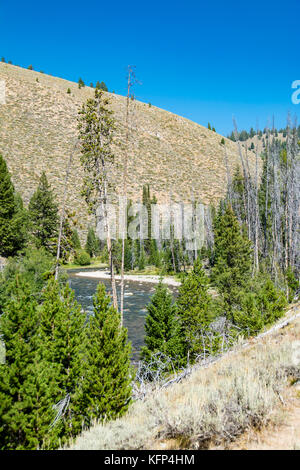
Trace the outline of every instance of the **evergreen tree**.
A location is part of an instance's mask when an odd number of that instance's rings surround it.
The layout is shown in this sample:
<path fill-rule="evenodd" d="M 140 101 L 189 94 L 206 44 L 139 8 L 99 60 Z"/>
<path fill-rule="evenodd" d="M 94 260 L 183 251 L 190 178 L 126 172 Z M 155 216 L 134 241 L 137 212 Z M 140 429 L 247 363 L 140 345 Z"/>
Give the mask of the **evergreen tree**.
<path fill-rule="evenodd" d="M 78 83 L 78 88 L 81 89 L 83 87 L 85 87 L 85 84 L 83 80 L 81 79 L 83 78 L 79 78 Z"/>
<path fill-rule="evenodd" d="M 264 326 L 270 325 L 283 316 L 287 302 L 283 291 L 275 287 L 274 284 L 270 278 L 263 275 L 258 275 L 253 281 L 248 284 L 247 289 L 239 292 L 239 299 L 233 310 L 233 319 L 235 323 L 245 335 L 257 335 Z"/>
<path fill-rule="evenodd" d="M 180 339 L 176 305 L 174 304 L 172 295 L 168 289 L 160 281 L 155 290 L 155 294 L 151 297 L 151 301 L 147 306 L 148 314 L 146 318 L 145 327 L 146 334 L 145 339 L 146 346 L 142 348 L 141 358 L 147 362 L 151 359 L 152 354 L 160 352 L 170 357 L 175 358 L 178 356 L 182 356 L 182 343 Z"/>
<path fill-rule="evenodd" d="M 99 90 L 103 90 L 102 91 L 108 92 L 108 89 L 106 85 L 103 81 L 101 82 L 97 81 L 96 86 L 95 88 Z"/>
<path fill-rule="evenodd" d="M 14 234 L 14 254 L 20 252 L 24 250 L 28 242 L 28 235 L 29 225 L 28 212 L 26 208 L 24 208 L 22 197 L 19 193 L 15 193 L 15 211 L 14 216 L 11 221 Z"/>
<path fill-rule="evenodd" d="M 110 298 L 106 295 L 104 285 L 99 283 L 96 294 L 94 297 L 94 313 L 89 318 L 86 337 L 87 339 L 84 382 L 83 391 L 81 397 L 81 408 L 84 412 L 86 419 L 85 423 L 87 426 L 91 425 L 93 420 L 112 419 L 122 415 L 127 409 L 130 401 L 132 374 L 130 363 L 131 346 L 127 341 L 127 330 L 120 323 L 120 314 L 110 304 Z"/>
<path fill-rule="evenodd" d="M 81 244 L 78 233 L 76 229 L 74 229 L 72 233 L 72 239 L 71 237 L 72 247 L 74 251 L 82 249 L 81 248 Z"/>
<path fill-rule="evenodd" d="M 45 172 L 43 172 L 40 179 L 39 184 L 29 203 L 29 218 L 31 226 L 31 231 L 34 237 L 34 240 L 37 247 L 45 247 L 48 251 L 53 252 L 55 251 L 55 247 L 58 230 L 58 206 L 56 205 L 52 191 L 48 183 Z"/>
<path fill-rule="evenodd" d="M 6 349 L 6 362 L 0 368 L 0 448 L 5 450 L 14 449 L 35 449 L 42 446 L 47 434 L 49 439 L 52 443 L 55 436 L 48 432 L 53 415 L 52 404 L 55 397 L 56 386 L 55 382 L 51 381 L 52 371 L 56 366 L 52 363 L 47 364 L 38 356 L 39 338 L 38 332 L 39 326 L 39 318 L 36 301 L 32 297 L 30 289 L 18 276 L 11 291 L 11 300 L 6 304 L 4 312 L 0 320 L 0 336 L 4 342 Z"/>
<path fill-rule="evenodd" d="M 179 293 L 177 301 L 178 314 L 181 327 L 181 333 L 184 343 L 184 352 L 185 358 L 189 355 L 190 360 L 194 360 L 197 355 L 207 351 L 212 354 L 217 346 L 218 337 L 214 337 L 212 343 L 209 337 L 210 331 L 210 325 L 214 318 L 214 307 L 212 299 L 208 291 L 208 287 L 209 281 L 202 268 L 200 261 L 196 260 L 193 270 L 182 278 L 182 282 L 179 288 Z"/>
<path fill-rule="evenodd" d="M 293 302 L 295 294 L 299 288 L 299 284 L 300 284 L 299 280 L 290 266 L 289 266 L 285 274 L 287 287 L 287 297 L 289 302 Z"/>
<path fill-rule="evenodd" d="M 83 374 L 85 369 L 84 357 L 84 345 L 85 331 L 84 327 L 86 319 L 85 313 L 81 311 L 81 307 L 74 298 L 74 293 L 67 285 L 60 289 L 58 282 L 53 279 L 50 279 L 43 293 L 43 302 L 40 311 L 40 332 L 42 348 L 41 351 L 41 356 L 44 361 L 56 365 L 56 371 L 55 382 L 60 392 L 56 396 L 56 402 L 64 399 L 69 400 L 69 404 L 62 418 L 57 425 L 56 431 L 60 438 L 64 440 L 77 435 L 81 430 L 85 419 L 84 410 L 81 409 L 80 398 L 81 400 Z"/>
<path fill-rule="evenodd" d="M 95 256 L 97 254 L 99 246 L 98 243 L 95 233 L 94 229 L 91 227 L 89 227 L 87 237 L 85 248 L 85 250 L 90 256 L 91 257 Z"/>
<path fill-rule="evenodd" d="M 246 199 L 247 197 L 245 183 L 245 179 L 241 171 L 240 166 L 237 166 L 234 172 L 232 183 L 231 191 L 232 205 L 234 212 L 238 219 L 241 224 L 246 224 Z M 229 200 L 229 193 L 227 198 Z"/>
<path fill-rule="evenodd" d="M 153 266 L 160 267 L 161 265 L 161 257 L 158 249 L 156 240 L 155 239 L 151 239 L 150 247 L 149 262 L 150 265 L 155 265 Z"/>
<path fill-rule="evenodd" d="M 141 246 L 140 249 L 139 257 L 138 262 L 138 269 L 141 271 L 145 269 L 146 261 L 145 251 L 143 246 Z"/>
<path fill-rule="evenodd" d="M 124 270 L 127 271 L 131 270 L 132 264 L 132 252 L 131 247 L 130 240 L 126 239 L 125 241 L 124 252 Z"/>
<path fill-rule="evenodd" d="M 236 217 L 233 212 L 231 206 L 227 204 L 223 214 L 221 209 L 214 223 L 215 248 L 214 255 L 214 265 L 212 271 L 212 279 L 222 294 L 227 305 L 231 306 L 236 300 L 239 290 L 243 288 L 249 280 L 251 274 L 252 260 L 252 254 L 251 243 L 243 232 Z"/>
<path fill-rule="evenodd" d="M 16 277 L 21 277 L 30 289 L 32 297 L 36 299 L 38 303 L 40 303 L 41 293 L 49 278 L 52 276 L 54 263 L 53 257 L 43 248 L 37 249 L 33 247 L 28 247 L 25 251 L 24 255 L 19 257 L 10 258 L 0 278 L 0 315 L 4 310 L 4 306 L 13 294 L 11 294 L 12 285 L 14 286 Z M 64 283 L 66 279 L 61 273 L 59 282 Z"/>

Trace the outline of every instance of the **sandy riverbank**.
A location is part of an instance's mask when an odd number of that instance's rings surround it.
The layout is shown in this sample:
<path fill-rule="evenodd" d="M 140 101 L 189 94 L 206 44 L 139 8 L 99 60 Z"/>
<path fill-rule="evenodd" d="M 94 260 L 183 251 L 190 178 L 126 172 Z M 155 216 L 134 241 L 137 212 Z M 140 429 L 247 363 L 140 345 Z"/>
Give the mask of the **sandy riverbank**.
<path fill-rule="evenodd" d="M 156 284 L 158 284 L 160 277 L 153 275 L 132 275 L 124 274 L 124 281 L 142 282 Z M 108 271 L 93 271 L 85 272 L 83 271 L 76 273 L 76 276 L 93 278 L 96 279 L 105 279 L 110 280 L 110 275 Z M 171 277 L 163 277 L 163 283 L 172 286 L 176 287 L 180 285 L 180 282 Z M 116 280 L 121 280 L 121 275 L 115 275 Z"/>

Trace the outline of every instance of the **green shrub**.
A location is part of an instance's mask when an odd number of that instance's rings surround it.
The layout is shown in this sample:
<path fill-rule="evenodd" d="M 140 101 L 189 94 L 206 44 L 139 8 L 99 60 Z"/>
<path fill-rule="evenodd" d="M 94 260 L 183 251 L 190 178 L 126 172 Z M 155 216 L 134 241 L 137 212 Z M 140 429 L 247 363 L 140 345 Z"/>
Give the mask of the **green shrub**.
<path fill-rule="evenodd" d="M 79 265 L 82 266 L 89 265 L 91 264 L 91 260 L 90 256 L 86 251 L 82 250 L 78 250 L 75 254 L 74 259 L 74 263 Z"/>

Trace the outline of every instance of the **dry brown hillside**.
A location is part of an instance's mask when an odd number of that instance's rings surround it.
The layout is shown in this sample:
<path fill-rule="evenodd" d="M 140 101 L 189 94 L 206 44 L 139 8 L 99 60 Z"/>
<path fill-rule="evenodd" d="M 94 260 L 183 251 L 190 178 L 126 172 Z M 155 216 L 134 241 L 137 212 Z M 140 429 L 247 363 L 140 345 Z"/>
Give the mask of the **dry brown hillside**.
<path fill-rule="evenodd" d="M 76 83 L 0 62 L 0 78 L 6 82 L 6 105 L 0 105 L 0 151 L 8 163 L 16 189 L 20 192 L 27 203 L 36 187 L 41 171 L 45 170 L 59 200 L 61 199 L 65 170 L 69 155 L 77 135 L 76 120 L 78 109 L 85 100 L 93 95 L 93 89 L 89 87 L 79 89 Z M 175 200 L 190 201 L 193 189 L 196 196 L 205 204 L 214 203 L 224 195 L 226 184 L 226 172 L 224 162 L 224 147 L 220 144 L 222 136 L 186 119 L 142 102 L 135 102 L 135 109 L 132 119 L 132 136 L 135 143 L 131 153 L 129 167 L 129 196 L 135 200 L 140 197 L 143 185 L 149 183 L 152 191 L 161 202 L 165 201 L 171 192 Z M 76 210 L 85 229 L 88 216 L 85 205 L 80 193 L 82 174 L 79 159 L 77 155 L 72 169 L 68 207 Z M 112 108 L 115 113 L 118 131 L 116 138 L 115 153 L 118 166 L 115 176 L 115 181 L 119 181 L 122 168 L 122 142 L 124 135 L 125 97 L 109 93 Z M 236 144 L 225 138 L 230 169 L 235 167 L 239 161 Z M 72 94 L 66 93 L 69 87 Z M 250 160 L 255 161 L 251 154 Z"/>

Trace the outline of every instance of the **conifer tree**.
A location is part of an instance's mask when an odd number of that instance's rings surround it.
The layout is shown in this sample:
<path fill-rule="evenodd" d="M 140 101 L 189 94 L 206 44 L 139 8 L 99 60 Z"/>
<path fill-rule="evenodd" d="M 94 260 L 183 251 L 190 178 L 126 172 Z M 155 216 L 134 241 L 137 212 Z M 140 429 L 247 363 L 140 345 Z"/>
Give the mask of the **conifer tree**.
<path fill-rule="evenodd" d="M 113 261 L 111 229 L 107 206 L 108 187 L 112 188 L 111 174 L 114 162 L 114 155 L 112 152 L 113 134 L 115 127 L 114 121 L 112 116 L 113 112 L 108 108 L 109 100 L 103 96 L 103 91 L 96 88 L 94 99 L 88 99 L 79 112 L 78 125 L 80 145 L 81 147 L 81 162 L 85 173 L 84 180 L 83 193 L 90 210 L 98 217 L 97 223 L 99 219 L 97 211 L 101 210 L 106 235 L 107 249 L 109 257 L 113 302 L 115 308 L 118 309 L 118 303 Z"/>
<path fill-rule="evenodd" d="M 269 277 L 266 278 L 265 275 L 259 275 L 247 286 L 247 290 L 240 291 L 239 296 L 239 300 L 233 310 L 233 316 L 234 324 L 238 326 L 246 336 L 251 335 L 257 335 L 264 326 L 270 325 L 283 316 L 287 302 L 283 291 L 277 288 Z"/>
<path fill-rule="evenodd" d="M 86 351 L 84 385 L 83 387 L 81 407 L 84 412 L 86 418 L 85 425 L 89 426 L 94 419 L 100 420 L 107 419 L 112 419 L 122 415 L 127 409 L 130 401 L 132 374 L 130 363 L 131 346 L 127 341 L 127 330 L 120 325 L 120 315 L 110 304 L 110 298 L 106 295 L 104 285 L 99 283 L 94 299 L 94 313 L 89 318 L 86 336 Z"/>
<path fill-rule="evenodd" d="M 208 336 L 210 329 L 210 325 L 214 318 L 212 298 L 208 292 L 208 287 L 209 281 L 203 270 L 200 260 L 196 260 L 193 270 L 182 279 L 182 283 L 180 287 L 177 302 L 178 313 L 184 345 L 184 351 L 185 359 L 188 354 L 191 361 L 199 354 L 205 351 L 212 353 L 217 346 L 218 337 L 215 337 L 212 344 Z"/>
<path fill-rule="evenodd" d="M 85 87 L 85 84 L 83 80 L 81 79 L 83 78 L 79 78 L 78 83 L 78 88 L 81 89 L 83 87 Z"/>
<path fill-rule="evenodd" d="M 50 363 L 46 364 L 38 355 L 39 341 L 38 331 L 39 327 L 39 319 L 36 301 L 32 298 L 31 291 L 28 286 L 20 277 L 16 277 L 11 293 L 11 300 L 6 304 L 5 309 L 0 321 L 0 335 L 6 347 L 6 363 L 0 367 L 0 449 L 34 449 L 42 447 L 48 433 L 48 444 L 51 448 L 55 434 L 49 433 L 49 427 L 53 418 L 52 401 L 57 391 L 56 383 L 51 381 L 52 371 L 56 366 Z"/>
<path fill-rule="evenodd" d="M 6 163 L 2 156 L 0 154 L 0 256 L 10 256 L 15 255 L 17 251 L 23 248 L 26 238 L 25 234 L 26 232 L 25 228 L 26 224 L 26 213 L 23 208 L 23 203 L 19 196 L 15 194 L 14 189 Z"/>
<path fill-rule="evenodd" d="M 146 261 L 145 251 L 143 245 L 140 248 L 140 250 L 138 262 L 138 269 L 141 271 L 145 269 Z"/>
<path fill-rule="evenodd" d="M 60 289 L 58 282 L 51 278 L 43 293 L 43 302 L 40 311 L 40 332 L 42 348 L 41 353 L 42 359 L 48 363 L 56 364 L 56 373 L 55 382 L 59 390 L 59 395 L 57 395 L 57 402 L 63 399 L 70 402 L 62 418 L 58 423 L 57 432 L 63 440 L 76 436 L 81 430 L 84 420 L 84 414 L 80 404 L 80 400 L 84 367 L 84 344 L 85 332 L 84 327 L 86 319 L 86 315 L 81 311 L 81 307 L 74 298 L 74 293 L 67 285 Z"/>
<path fill-rule="evenodd" d="M 129 271 L 131 269 L 132 263 L 132 252 L 131 247 L 130 240 L 126 239 L 125 241 L 124 252 L 124 269 L 125 271 Z"/>
<path fill-rule="evenodd" d="M 81 243 L 79 237 L 78 232 L 75 228 L 72 233 L 72 237 L 71 239 L 72 243 L 72 247 L 74 251 L 82 249 L 81 248 Z"/>
<path fill-rule="evenodd" d="M 214 265 L 212 271 L 212 279 L 222 294 L 227 305 L 232 305 L 236 300 L 239 290 L 243 288 L 249 280 L 251 274 L 252 260 L 252 254 L 251 243 L 243 232 L 236 217 L 233 212 L 231 206 L 227 204 L 223 214 L 221 209 L 214 223 L 215 248 L 214 255 Z"/>
<path fill-rule="evenodd" d="M 89 227 L 87 237 L 85 248 L 85 250 L 90 256 L 91 257 L 95 256 L 97 253 L 99 245 L 96 237 L 94 229 L 91 227 Z"/>
<path fill-rule="evenodd" d="M 160 282 L 157 286 L 149 304 L 147 306 L 148 314 L 146 318 L 145 327 L 146 334 L 145 339 L 146 346 L 142 347 L 141 358 L 147 362 L 151 359 L 152 354 L 160 352 L 170 357 L 174 358 L 182 356 L 182 344 L 179 333 L 179 327 L 177 313 L 177 308 L 174 303 L 172 295 L 166 286 L 163 285 L 162 280 Z"/>
<path fill-rule="evenodd" d="M 54 197 L 46 176 L 45 172 L 43 172 L 40 178 L 39 184 L 37 189 L 31 198 L 28 209 L 29 213 L 29 218 L 31 226 L 31 230 L 37 247 L 45 247 L 48 251 L 53 252 L 55 251 L 55 247 L 58 230 L 58 207 L 54 201 Z"/>

